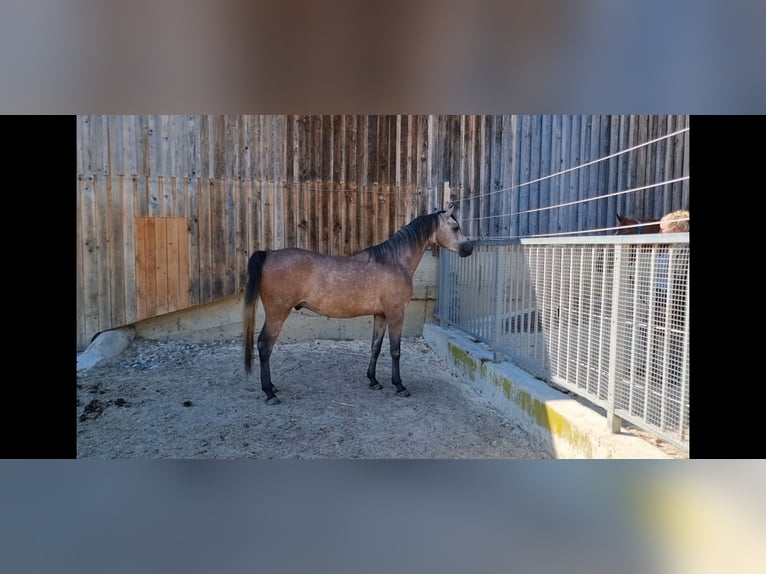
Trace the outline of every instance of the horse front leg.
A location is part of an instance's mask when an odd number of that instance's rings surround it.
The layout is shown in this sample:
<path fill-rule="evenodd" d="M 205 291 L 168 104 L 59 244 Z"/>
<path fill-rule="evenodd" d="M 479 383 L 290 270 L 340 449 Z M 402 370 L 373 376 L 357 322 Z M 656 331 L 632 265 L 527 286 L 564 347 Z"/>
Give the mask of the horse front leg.
<path fill-rule="evenodd" d="M 392 360 L 392 383 L 396 388 L 396 395 L 404 397 L 410 396 L 410 392 L 402 385 L 400 373 L 401 337 L 403 319 L 403 315 L 396 320 L 389 322 L 389 330 L 390 352 Z"/>
<path fill-rule="evenodd" d="M 367 376 L 370 381 L 369 388 L 378 390 L 383 388 L 376 378 L 376 370 L 377 360 L 382 347 L 383 340 L 387 325 L 387 323 L 385 315 L 375 315 L 374 319 L 373 336 L 371 350 L 371 356 L 367 372 Z"/>

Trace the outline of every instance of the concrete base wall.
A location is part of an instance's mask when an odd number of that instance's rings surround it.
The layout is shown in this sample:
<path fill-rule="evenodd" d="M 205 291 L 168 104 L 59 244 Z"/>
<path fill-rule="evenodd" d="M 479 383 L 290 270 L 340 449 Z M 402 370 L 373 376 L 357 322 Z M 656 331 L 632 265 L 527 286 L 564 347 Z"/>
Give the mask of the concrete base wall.
<path fill-rule="evenodd" d="M 556 458 L 567 459 L 666 459 L 673 458 L 639 437 L 624 431 L 616 435 L 609 431 L 605 417 L 544 383 L 511 363 L 493 361 L 493 353 L 486 345 L 476 342 L 458 331 L 433 324 L 423 326 L 423 338 L 445 359 L 445 365 L 507 416 L 512 421 L 526 430 L 540 446 Z"/>

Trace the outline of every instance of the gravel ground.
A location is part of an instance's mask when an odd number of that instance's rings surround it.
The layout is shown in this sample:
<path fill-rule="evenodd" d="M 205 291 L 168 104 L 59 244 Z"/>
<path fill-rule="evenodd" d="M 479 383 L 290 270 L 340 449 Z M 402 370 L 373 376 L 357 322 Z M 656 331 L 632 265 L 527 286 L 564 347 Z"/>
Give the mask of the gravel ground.
<path fill-rule="evenodd" d="M 135 340 L 122 354 L 77 375 L 78 458 L 191 458 L 214 459 L 253 458 L 406 459 L 539 459 L 552 457 L 533 443 L 525 431 L 508 420 L 469 386 L 447 372 L 437 354 L 421 338 L 405 338 L 402 342 L 401 371 L 404 385 L 412 392 L 410 397 L 396 397 L 390 381 L 390 361 L 385 340 L 378 366 L 378 379 L 385 389 L 375 391 L 367 388 L 366 370 L 369 357 L 369 341 L 317 341 L 305 343 L 277 343 L 272 356 L 272 378 L 283 404 L 266 406 L 260 386 L 257 357 L 253 376 L 244 375 L 241 339 L 199 343 L 177 340 Z"/>

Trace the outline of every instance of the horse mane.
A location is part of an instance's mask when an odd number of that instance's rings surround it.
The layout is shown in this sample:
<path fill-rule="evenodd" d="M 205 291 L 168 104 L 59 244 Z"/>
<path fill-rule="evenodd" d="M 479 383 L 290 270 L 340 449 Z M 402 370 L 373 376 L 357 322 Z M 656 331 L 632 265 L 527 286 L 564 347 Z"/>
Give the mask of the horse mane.
<path fill-rule="evenodd" d="M 444 211 L 418 216 L 400 229 L 386 241 L 362 250 L 358 253 L 368 253 L 369 259 L 379 264 L 386 265 L 395 264 L 414 247 L 423 246 L 429 238 L 440 225 L 439 217 Z"/>

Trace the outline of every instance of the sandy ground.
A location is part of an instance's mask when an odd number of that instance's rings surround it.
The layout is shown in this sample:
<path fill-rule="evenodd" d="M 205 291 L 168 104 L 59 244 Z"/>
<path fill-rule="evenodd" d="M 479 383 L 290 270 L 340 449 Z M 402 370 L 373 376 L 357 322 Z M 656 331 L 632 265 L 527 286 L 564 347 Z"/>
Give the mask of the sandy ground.
<path fill-rule="evenodd" d="M 272 378 L 283 404 L 266 406 L 260 386 L 257 358 L 252 376 L 244 375 L 241 339 L 201 343 L 180 341 L 136 339 L 122 354 L 77 375 L 78 458 L 183 458 L 224 459 L 240 458 L 418 459 L 539 459 L 551 456 L 537 447 L 523 429 L 513 424 L 465 384 L 445 370 L 437 354 L 420 337 L 402 340 L 401 375 L 411 397 L 396 397 L 390 381 L 390 361 L 386 338 L 378 365 L 378 378 L 384 390 L 369 390 L 366 372 L 369 355 L 369 341 L 321 341 L 305 343 L 277 343 L 272 356 Z"/>

